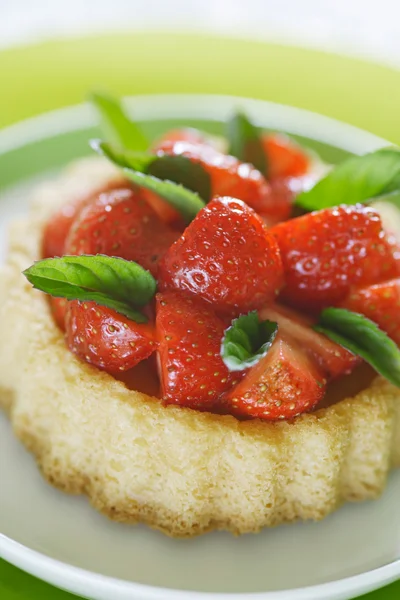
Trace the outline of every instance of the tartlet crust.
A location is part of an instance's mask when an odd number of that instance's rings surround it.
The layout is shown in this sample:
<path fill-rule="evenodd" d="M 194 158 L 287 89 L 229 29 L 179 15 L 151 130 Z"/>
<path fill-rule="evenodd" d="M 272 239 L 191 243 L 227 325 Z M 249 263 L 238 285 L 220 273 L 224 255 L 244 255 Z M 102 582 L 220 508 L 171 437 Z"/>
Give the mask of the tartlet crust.
<path fill-rule="evenodd" d="M 87 193 L 120 176 L 108 163 L 97 158 L 78 162 L 57 179 L 41 186 L 34 195 L 29 216 L 11 226 L 8 261 L 0 270 L 0 403 L 8 413 L 16 435 L 35 456 L 45 478 L 60 489 L 73 494 L 86 494 L 93 506 L 113 519 L 128 523 L 144 522 L 172 536 L 186 537 L 221 528 L 239 534 L 300 519 L 321 519 L 345 502 L 376 498 L 384 489 L 390 469 L 400 465 L 400 391 L 380 378 L 358 395 L 288 422 L 269 423 L 256 420 L 240 422 L 233 417 L 198 412 L 173 406 L 163 407 L 158 399 L 128 389 L 123 383 L 79 360 L 66 349 L 62 333 L 54 326 L 45 295 L 34 290 L 20 273 L 39 257 L 41 231 L 50 214 L 65 202 Z"/>

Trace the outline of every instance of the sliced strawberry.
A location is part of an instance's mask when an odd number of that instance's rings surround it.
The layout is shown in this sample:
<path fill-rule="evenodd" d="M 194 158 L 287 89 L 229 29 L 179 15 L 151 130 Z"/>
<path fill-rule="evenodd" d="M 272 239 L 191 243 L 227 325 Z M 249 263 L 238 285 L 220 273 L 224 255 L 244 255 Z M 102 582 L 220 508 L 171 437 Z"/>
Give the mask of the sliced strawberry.
<path fill-rule="evenodd" d="M 285 274 L 286 286 L 282 293 L 282 299 L 295 306 L 307 310 L 317 310 L 340 303 L 349 292 L 351 286 L 372 284 L 396 275 L 397 268 L 392 249 L 386 240 L 379 216 L 373 209 L 360 205 L 354 206 L 342 206 L 308 214 L 280 224 L 270 230 L 275 236 L 281 251 Z"/>
<path fill-rule="evenodd" d="M 342 306 L 347 309 L 364 315 L 373 321 L 384 331 L 400 346 L 400 279 L 397 278 L 378 284 L 353 290 L 348 297 L 343 303 Z"/>
<path fill-rule="evenodd" d="M 140 191 L 129 188 L 121 188 L 100 195 L 97 200 L 83 209 L 74 223 L 66 242 L 66 253 L 75 255 L 88 254 L 102 254 L 119 257 L 136 262 L 155 275 L 157 274 L 158 261 L 179 235 L 162 222 L 154 211 L 144 199 Z"/>
<path fill-rule="evenodd" d="M 201 210 L 179 239 L 166 253 L 159 266 L 159 285 L 161 290 L 173 289 L 196 295 L 211 303 L 215 310 L 237 314 L 262 306 L 273 299 L 283 283 L 283 272 L 278 248 L 273 236 L 269 234 L 261 218 L 242 201 L 230 198 L 216 198 Z"/>
<path fill-rule="evenodd" d="M 240 382 L 226 394 L 224 400 L 230 407 L 230 411 L 237 416 L 249 416 L 269 420 L 288 419 L 310 410 L 323 398 L 326 387 L 326 380 L 320 370 L 298 342 L 283 333 L 279 333 L 267 355 L 251 368 Z"/>
<path fill-rule="evenodd" d="M 157 309 L 156 326 L 159 345 L 159 371 L 163 398 L 167 402 L 195 408 L 212 408 L 222 393 L 232 385 L 232 379 L 220 356 L 220 347 L 226 324 L 216 316 L 209 305 L 196 298 L 188 298 L 176 292 L 168 292 L 157 295 Z"/>
<path fill-rule="evenodd" d="M 73 222 L 85 206 L 96 200 L 99 195 L 122 186 L 122 181 L 114 181 L 94 191 L 88 195 L 75 200 L 62 206 L 59 211 L 52 216 L 45 227 L 42 242 L 42 254 L 43 258 L 59 257 L 65 254 L 65 243 Z"/>
<path fill-rule="evenodd" d="M 350 374 L 357 365 L 361 363 L 361 359 L 350 352 L 341 346 L 332 341 L 324 335 L 317 332 L 312 328 L 313 324 L 312 320 L 288 308 L 276 305 L 265 307 L 258 312 L 262 320 L 270 320 L 278 323 L 279 331 L 294 338 L 301 345 L 303 349 L 312 359 L 316 361 L 325 377 L 329 380 L 344 375 Z"/>
<path fill-rule="evenodd" d="M 69 349 L 83 360 L 112 374 L 129 370 L 143 360 L 149 357 L 157 348 L 153 324 L 139 324 L 108 308 L 98 305 L 93 302 L 70 301 L 68 305 L 66 316 L 66 338 Z"/>
<path fill-rule="evenodd" d="M 273 203 L 271 199 L 271 190 L 268 183 L 261 173 L 250 164 L 241 162 L 233 156 L 225 155 L 206 144 L 192 144 L 185 142 L 164 142 L 159 149 L 159 154 L 178 155 L 186 156 L 194 162 L 201 164 L 211 177 L 211 183 L 212 195 L 228 196 L 241 199 L 258 212 L 263 213 L 272 217 L 274 213 Z"/>
<path fill-rule="evenodd" d="M 152 208 L 161 220 L 165 223 L 177 229 L 184 229 L 182 222 L 182 217 L 180 213 L 161 197 L 153 192 L 144 188 L 142 191 L 144 197 L 147 202 Z"/>
<path fill-rule="evenodd" d="M 280 134 L 265 134 L 261 137 L 267 161 L 268 169 L 268 179 L 271 180 L 279 178 L 294 177 L 298 177 L 303 175 L 310 169 L 310 160 L 308 156 L 300 146 L 284 135 Z"/>
<path fill-rule="evenodd" d="M 61 298 L 49 296 L 50 307 L 52 312 L 53 317 L 56 323 L 61 330 L 65 332 L 65 321 L 66 313 L 68 302 L 65 298 Z"/>

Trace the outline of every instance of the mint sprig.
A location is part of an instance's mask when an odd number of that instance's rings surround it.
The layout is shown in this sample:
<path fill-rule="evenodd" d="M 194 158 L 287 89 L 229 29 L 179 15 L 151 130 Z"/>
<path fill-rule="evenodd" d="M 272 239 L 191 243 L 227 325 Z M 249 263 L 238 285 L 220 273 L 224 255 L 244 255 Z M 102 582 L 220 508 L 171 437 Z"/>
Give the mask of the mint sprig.
<path fill-rule="evenodd" d="M 268 169 L 267 158 L 262 143 L 259 131 L 244 113 L 238 112 L 227 122 L 227 134 L 229 153 L 244 162 L 249 162 L 264 175 L 268 176 Z"/>
<path fill-rule="evenodd" d="M 278 329 L 278 324 L 268 320 L 260 321 L 257 311 L 252 311 L 233 320 L 231 326 L 226 329 L 222 340 L 221 349 L 221 356 L 224 363 L 230 371 L 240 371 L 251 367 L 258 363 L 268 352 L 276 336 Z"/>
<path fill-rule="evenodd" d="M 147 323 L 147 318 L 137 309 L 142 307 L 150 301 L 156 292 L 156 282 L 150 273 L 136 263 L 119 258 L 100 255 L 91 256 L 87 255 L 45 259 L 37 262 L 23 272 L 28 281 L 37 289 L 56 297 L 62 297 L 69 300 L 92 301 L 112 309 L 139 323 Z"/>
<path fill-rule="evenodd" d="M 295 204 L 308 211 L 318 210 L 344 204 L 351 204 L 364 203 L 374 198 L 393 192 L 400 191 L 400 148 L 388 147 L 369 154 L 349 158 L 335 167 L 310 190 L 302 192 L 296 199 Z"/>
<path fill-rule="evenodd" d="M 131 120 L 123 109 L 121 102 L 106 93 L 99 92 L 95 92 L 90 95 L 90 100 L 97 110 L 100 116 L 101 122 L 101 127 L 107 140 L 120 146 L 128 150 L 137 151 L 144 151 L 148 149 L 149 143 L 138 125 Z"/>
<path fill-rule="evenodd" d="M 157 155 L 149 152 L 134 152 L 98 139 L 90 140 L 91 147 L 98 153 L 110 159 L 113 163 L 122 168 L 128 168 L 138 172 L 151 175 L 163 180 L 168 180 L 179 184 L 192 191 L 197 193 L 207 203 L 211 197 L 211 180 L 210 176 L 200 164 L 195 162 L 184 156 Z"/>
<path fill-rule="evenodd" d="M 315 329 L 355 354 L 360 356 L 367 362 L 381 375 L 396 386 L 400 388 L 400 349 L 374 322 L 362 315 L 345 309 L 337 308 L 327 308 L 321 314 L 317 325 Z"/>

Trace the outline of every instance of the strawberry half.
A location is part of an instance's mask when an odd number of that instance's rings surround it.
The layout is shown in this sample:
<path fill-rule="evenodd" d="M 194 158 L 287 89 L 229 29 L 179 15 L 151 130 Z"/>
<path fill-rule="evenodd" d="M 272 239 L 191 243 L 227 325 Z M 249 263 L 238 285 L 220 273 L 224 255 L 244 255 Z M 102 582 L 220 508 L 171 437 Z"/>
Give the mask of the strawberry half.
<path fill-rule="evenodd" d="M 99 195 L 122 186 L 121 181 L 113 181 L 106 185 L 103 189 L 94 191 L 87 196 L 80 198 L 73 202 L 68 203 L 62 206 L 59 211 L 54 214 L 47 223 L 45 227 L 42 242 L 42 257 L 45 258 L 59 257 L 65 255 L 65 243 L 73 223 L 83 208 L 96 200 Z"/>
<path fill-rule="evenodd" d="M 343 303 L 341 306 L 347 309 L 364 315 L 373 321 L 384 331 L 398 344 L 400 344 L 400 279 L 398 278 L 375 285 L 354 290 Z"/>
<path fill-rule="evenodd" d="M 74 255 L 89 254 L 104 254 L 110 256 L 116 256 L 136 262 L 153 274 L 157 275 L 158 261 L 179 235 L 162 222 L 154 211 L 145 200 L 139 189 L 121 188 L 100 195 L 97 200 L 83 209 L 74 223 L 66 242 L 66 253 Z"/>
<path fill-rule="evenodd" d="M 289 419 L 311 409 L 323 398 L 326 388 L 326 380 L 321 371 L 296 340 L 279 332 L 266 356 L 247 372 L 243 379 L 231 390 L 224 396 L 224 401 L 229 407 L 231 413 L 240 416 L 247 416 L 269 420 Z"/>
<path fill-rule="evenodd" d="M 159 361 L 159 371 L 163 399 L 167 402 L 195 408 L 212 408 L 223 392 L 232 385 L 232 378 L 220 355 L 220 347 L 226 324 L 217 317 L 210 307 L 200 299 L 185 297 L 175 291 L 157 295 L 157 310 L 156 321 Z"/>
<path fill-rule="evenodd" d="M 66 339 L 69 349 L 83 360 L 112 374 L 116 374 L 129 370 L 148 357 L 157 349 L 154 327 L 149 324 L 139 324 L 108 308 L 100 306 L 93 302 L 70 301 L 68 305 L 66 316 Z"/>
<path fill-rule="evenodd" d="M 272 180 L 277 178 L 298 177 L 303 175 L 310 169 L 310 162 L 309 158 L 302 148 L 283 134 L 264 134 L 262 137 L 262 142 L 267 161 L 268 169 L 268 179 Z"/>
<path fill-rule="evenodd" d="M 268 232 L 261 218 L 242 201 L 230 198 L 216 198 L 203 208 L 181 236 L 166 253 L 159 266 L 159 286 L 161 290 L 175 289 L 185 293 L 191 293 L 211 303 L 216 311 L 238 314 L 262 306 L 273 299 L 283 284 L 283 272 L 279 250 L 274 237 Z"/>
<path fill-rule="evenodd" d="M 273 216 L 273 200 L 270 187 L 268 183 L 261 173 L 250 164 L 241 162 L 233 156 L 223 154 L 207 144 L 193 144 L 186 142 L 177 142 L 167 141 L 159 146 L 159 154 L 176 155 L 184 156 L 202 165 L 211 178 L 212 195 L 228 196 L 240 199 L 258 212 Z"/>
<path fill-rule="evenodd" d="M 392 249 L 386 240 L 379 215 L 374 209 L 360 205 L 342 206 L 311 213 L 280 224 L 270 230 L 276 237 L 281 253 L 285 273 L 286 285 L 282 293 L 282 298 L 296 307 L 311 311 L 338 304 L 345 298 L 353 285 L 368 285 L 396 275 L 397 268 Z"/>
<path fill-rule="evenodd" d="M 259 312 L 260 320 L 270 320 L 278 323 L 279 331 L 287 336 L 290 336 L 300 344 L 304 350 L 319 366 L 326 379 L 330 380 L 340 376 L 350 374 L 357 365 L 361 363 L 361 359 L 350 352 L 324 335 L 316 331 L 312 327 L 314 321 L 292 310 L 281 306 L 275 305 L 263 308 Z"/>

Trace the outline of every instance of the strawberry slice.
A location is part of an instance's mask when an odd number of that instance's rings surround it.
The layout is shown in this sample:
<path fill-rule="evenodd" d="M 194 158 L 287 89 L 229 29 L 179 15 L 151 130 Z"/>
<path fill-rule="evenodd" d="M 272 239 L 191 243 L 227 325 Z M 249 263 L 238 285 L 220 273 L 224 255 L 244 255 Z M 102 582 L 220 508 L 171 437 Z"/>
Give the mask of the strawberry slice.
<path fill-rule="evenodd" d="M 180 234 L 174 231 L 161 221 L 155 212 L 144 199 L 139 189 L 121 188 L 100 195 L 97 200 L 84 208 L 74 223 L 66 242 L 66 253 L 75 255 L 88 254 L 104 254 L 110 256 L 115 256 L 134 261 L 150 271 L 153 275 L 157 274 L 158 262 L 160 258 L 177 238 Z"/>
<path fill-rule="evenodd" d="M 241 162 L 233 156 L 223 154 L 207 144 L 193 144 L 186 142 L 175 142 L 167 141 L 159 146 L 158 154 L 177 155 L 184 156 L 201 165 L 209 174 L 211 178 L 212 195 L 228 196 L 240 199 L 258 212 L 274 217 L 273 205 L 270 186 L 261 173 L 250 164 Z"/>
<path fill-rule="evenodd" d="M 70 301 L 68 305 L 65 322 L 66 326 L 66 339 L 69 349 L 80 358 L 91 364 L 112 374 L 117 374 L 129 370 L 148 357 L 157 349 L 154 327 L 149 324 L 140 324 L 130 320 L 115 311 L 92 302 Z"/>
<path fill-rule="evenodd" d="M 353 285 L 364 285 L 373 284 L 396 275 L 397 268 L 392 249 L 386 240 L 379 216 L 375 210 L 361 205 L 343 206 L 311 213 L 280 224 L 270 230 L 276 237 L 281 253 L 285 274 L 286 286 L 282 293 L 282 299 L 296 307 L 311 311 L 338 304 L 345 298 Z"/>
<path fill-rule="evenodd" d="M 116 189 L 124 184 L 120 181 L 112 181 L 101 189 L 96 190 L 88 195 L 66 204 L 61 207 L 50 219 L 45 227 L 42 242 L 42 254 L 43 258 L 59 257 L 65 255 L 65 243 L 73 223 L 76 218 L 84 207 L 97 199 L 100 194 Z M 128 187 L 129 183 L 125 185 Z"/>
<path fill-rule="evenodd" d="M 196 298 L 188 298 L 176 292 L 157 294 L 157 308 L 156 325 L 159 348 L 159 371 L 163 399 L 167 402 L 195 408 L 212 408 L 222 393 L 232 385 L 232 379 L 220 356 L 220 346 L 226 325 L 205 302 Z"/>
<path fill-rule="evenodd" d="M 285 307 L 277 305 L 263 307 L 259 312 L 260 320 L 270 320 L 278 323 L 279 331 L 294 338 L 298 343 L 302 345 L 303 350 L 318 364 L 325 377 L 329 380 L 336 378 L 340 376 L 350 374 L 357 365 L 361 363 L 361 359 L 350 352 L 346 349 L 332 341 L 324 335 L 312 329 L 313 320 Z"/>
<path fill-rule="evenodd" d="M 280 134 L 264 134 L 262 137 L 262 143 L 267 160 L 268 170 L 268 179 L 273 180 L 278 178 L 297 177 L 304 175 L 310 169 L 310 159 L 301 147 L 284 135 Z"/>
<path fill-rule="evenodd" d="M 344 308 L 364 315 L 373 321 L 384 331 L 400 346 L 400 279 L 397 278 L 378 284 L 353 290 L 348 297 L 342 304 Z"/>
<path fill-rule="evenodd" d="M 159 286 L 161 290 L 175 289 L 185 293 L 194 294 L 211 303 L 215 310 L 235 314 L 248 311 L 262 306 L 273 299 L 283 284 L 283 272 L 278 248 L 274 238 L 267 230 L 261 218 L 242 201 L 230 198 L 216 198 L 200 211 L 184 233 L 166 253 L 159 266 Z"/>
<path fill-rule="evenodd" d="M 326 380 L 321 371 L 298 342 L 280 331 L 266 356 L 250 369 L 241 381 L 225 395 L 224 401 L 229 407 L 231 413 L 240 416 L 247 416 L 269 420 L 289 419 L 311 409 L 323 398 L 326 388 Z"/>
<path fill-rule="evenodd" d="M 55 321 L 58 327 L 63 331 L 65 331 L 65 322 L 67 306 L 68 306 L 68 301 L 64 298 L 55 297 L 49 296 L 49 301 L 52 314 Z"/>

